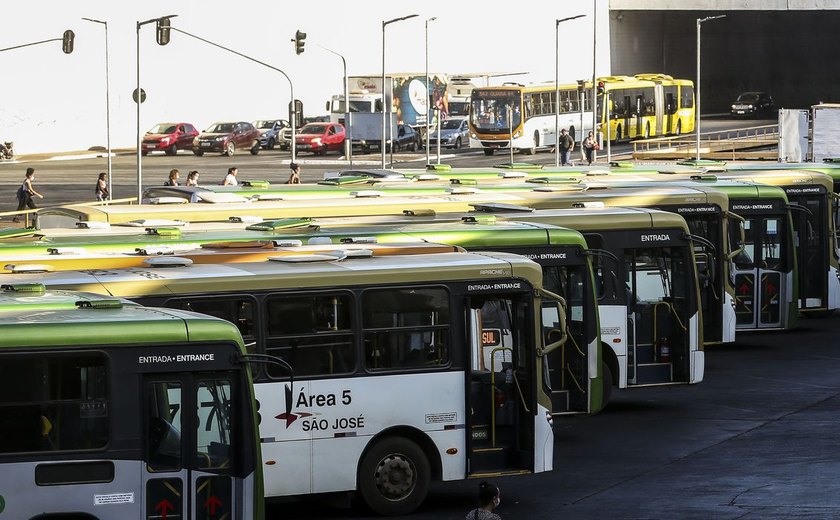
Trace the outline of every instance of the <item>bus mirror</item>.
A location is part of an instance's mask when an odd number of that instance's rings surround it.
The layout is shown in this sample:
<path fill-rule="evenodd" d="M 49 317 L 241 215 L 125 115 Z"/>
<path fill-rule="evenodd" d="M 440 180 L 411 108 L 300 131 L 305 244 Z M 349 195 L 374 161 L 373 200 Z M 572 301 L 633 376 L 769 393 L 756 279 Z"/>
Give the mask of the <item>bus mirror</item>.
<path fill-rule="evenodd" d="M 546 344 L 541 348 L 538 348 L 537 355 L 546 355 L 552 351 L 564 345 L 568 339 L 567 320 L 567 307 L 565 299 L 561 296 L 540 287 L 538 294 L 544 298 L 558 303 L 558 307 L 556 316 L 558 325 L 555 329 L 560 331 L 560 338 L 553 342 Z M 545 309 L 542 314 L 546 316 Z"/>
<path fill-rule="evenodd" d="M 730 252 L 727 256 L 728 260 L 732 261 L 744 252 L 744 247 L 746 243 L 745 232 L 745 219 L 739 215 L 730 212 L 726 212 L 726 217 L 736 221 L 739 228 L 739 233 L 740 239 L 738 247 Z"/>

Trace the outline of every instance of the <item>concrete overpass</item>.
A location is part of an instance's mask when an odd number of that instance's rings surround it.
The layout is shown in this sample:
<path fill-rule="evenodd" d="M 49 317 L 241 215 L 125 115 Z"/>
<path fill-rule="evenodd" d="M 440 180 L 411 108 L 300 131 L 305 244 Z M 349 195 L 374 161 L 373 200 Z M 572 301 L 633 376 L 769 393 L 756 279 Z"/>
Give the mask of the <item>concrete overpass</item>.
<path fill-rule="evenodd" d="M 702 109 L 704 113 L 728 112 L 731 101 L 742 91 L 757 90 L 770 92 L 779 107 L 804 109 L 817 102 L 840 102 L 840 69 L 837 65 L 840 48 L 837 33 L 840 22 L 840 0 L 609 0 L 609 20 L 611 72 L 615 74 L 633 74 L 641 72 L 664 72 L 674 76 L 694 79 L 696 74 L 696 18 L 726 13 L 726 18 L 705 23 L 702 27 L 701 80 Z"/>

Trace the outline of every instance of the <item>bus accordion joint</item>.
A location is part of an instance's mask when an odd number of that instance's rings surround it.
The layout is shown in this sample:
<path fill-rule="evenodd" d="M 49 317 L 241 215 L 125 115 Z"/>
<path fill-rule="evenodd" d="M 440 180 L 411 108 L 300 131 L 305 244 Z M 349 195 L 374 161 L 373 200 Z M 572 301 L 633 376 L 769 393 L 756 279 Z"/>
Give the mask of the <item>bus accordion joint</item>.
<path fill-rule="evenodd" d="M 83 255 L 87 253 L 87 250 L 83 247 L 55 247 L 53 248 L 48 248 L 47 250 L 48 254 L 53 255 Z"/>
<path fill-rule="evenodd" d="M 10 284 L 0 285 L 0 290 L 7 292 L 21 293 L 38 294 L 44 294 L 46 290 L 44 283 L 34 283 Z"/>
<path fill-rule="evenodd" d="M 340 239 L 340 243 L 347 244 L 375 244 L 379 242 L 375 236 L 370 236 L 368 237 L 345 237 Z"/>
<path fill-rule="evenodd" d="M 54 270 L 53 266 L 46 264 L 6 264 L 3 270 L 9 271 L 13 274 L 36 274 L 50 272 Z"/>
<path fill-rule="evenodd" d="M 432 217 L 436 216 L 436 211 L 432 209 L 415 209 L 411 210 L 403 210 L 403 216 L 420 217 Z"/>
<path fill-rule="evenodd" d="M 465 216 L 461 218 L 461 221 L 466 224 L 482 224 L 491 225 L 496 223 L 497 219 L 495 215 L 475 215 L 471 216 Z"/>
<path fill-rule="evenodd" d="M 118 299 L 99 299 L 97 300 L 81 300 L 75 302 L 76 307 L 80 309 L 114 309 L 123 307 L 123 302 Z"/>

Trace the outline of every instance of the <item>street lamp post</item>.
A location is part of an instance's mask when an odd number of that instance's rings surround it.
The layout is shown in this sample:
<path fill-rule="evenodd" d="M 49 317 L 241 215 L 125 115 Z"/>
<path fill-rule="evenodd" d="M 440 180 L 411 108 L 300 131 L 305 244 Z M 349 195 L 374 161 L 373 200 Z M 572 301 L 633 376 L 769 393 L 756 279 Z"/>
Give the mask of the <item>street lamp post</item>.
<path fill-rule="evenodd" d="M 696 136 L 696 159 L 699 161 L 701 157 L 700 142 L 700 123 L 701 119 L 700 106 L 700 78 L 701 56 L 701 48 L 700 44 L 701 38 L 701 24 L 707 21 L 718 19 L 726 17 L 726 14 L 696 19 L 696 43 L 697 47 L 696 80 L 695 124 Z"/>
<path fill-rule="evenodd" d="M 152 23 L 155 23 L 165 18 L 174 18 L 178 15 L 170 15 L 136 22 L 136 103 L 137 107 L 136 112 L 136 167 L 137 189 L 137 201 L 139 204 L 142 200 L 142 170 L 141 147 L 142 143 L 141 138 L 140 122 L 141 112 L 141 103 L 143 99 L 140 83 L 140 30 L 142 26 Z"/>
<path fill-rule="evenodd" d="M 391 108 L 387 106 L 386 97 L 385 59 L 385 44 L 386 46 L 385 31 L 387 25 L 419 16 L 416 13 L 402 17 L 396 18 L 382 22 L 382 108 L 382 134 L 380 143 L 381 153 L 381 168 L 385 170 L 386 160 L 385 144 L 386 138 L 386 117 Z"/>
<path fill-rule="evenodd" d="M 348 158 L 351 168 L 353 164 L 352 157 L 352 119 L 349 96 L 349 86 L 346 62 L 345 57 L 339 53 L 323 46 L 324 45 L 316 44 L 321 48 L 341 58 L 343 65 L 344 91 L 344 104 L 346 116 L 345 123 L 346 127 L 345 136 L 345 156 Z"/>
<path fill-rule="evenodd" d="M 598 0 L 593 0 L 593 39 L 592 92 L 592 111 L 593 115 L 592 122 L 592 127 L 593 135 L 597 142 L 599 134 L 597 126 L 598 113 L 597 92 L 598 87 L 597 82 L 597 70 L 596 66 L 597 56 L 597 6 Z M 597 151 L 593 150 L 592 155 L 593 163 L 596 159 Z M 581 148 L 583 143 L 583 128 L 581 128 Z M 584 94 L 584 102 L 585 100 L 585 92 Z"/>
<path fill-rule="evenodd" d="M 103 25 L 105 34 L 105 67 L 106 89 L 106 134 L 107 156 L 108 192 L 108 198 L 110 201 L 113 197 L 112 192 L 112 154 L 111 143 L 110 120 L 110 108 L 109 55 L 108 32 L 108 26 L 107 21 L 103 21 L 95 19 L 82 17 L 83 20 Z"/>
<path fill-rule="evenodd" d="M 559 25 L 563 22 L 583 17 L 586 15 L 581 14 L 578 15 L 555 20 L 555 96 L 554 100 L 555 112 L 555 167 L 559 166 L 559 82 Z"/>
<path fill-rule="evenodd" d="M 431 93 L 429 87 L 430 78 L 429 77 L 429 71 L 428 32 L 429 22 L 436 20 L 436 17 L 432 17 L 425 20 L 425 61 L 426 93 L 426 137 L 425 141 L 426 157 L 426 165 L 430 165 L 430 152 L 429 148 L 430 140 L 430 125 L 429 116 L 432 111 L 429 105 Z M 440 135 L 438 131 L 438 143 L 440 140 Z M 441 114 L 437 113 L 438 120 Z"/>

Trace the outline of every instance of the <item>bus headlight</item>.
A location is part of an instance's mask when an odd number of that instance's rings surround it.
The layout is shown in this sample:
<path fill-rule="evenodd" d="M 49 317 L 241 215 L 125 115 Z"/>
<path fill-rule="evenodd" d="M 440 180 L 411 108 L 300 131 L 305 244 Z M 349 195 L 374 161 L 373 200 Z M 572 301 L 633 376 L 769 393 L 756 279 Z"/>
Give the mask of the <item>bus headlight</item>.
<path fill-rule="evenodd" d="M 515 132 L 513 136 L 513 138 L 518 138 L 522 136 L 523 134 L 522 130 L 518 130 L 520 131 Z"/>
<path fill-rule="evenodd" d="M 471 133 L 470 136 L 473 139 L 478 139 L 476 134 L 475 133 Z"/>

